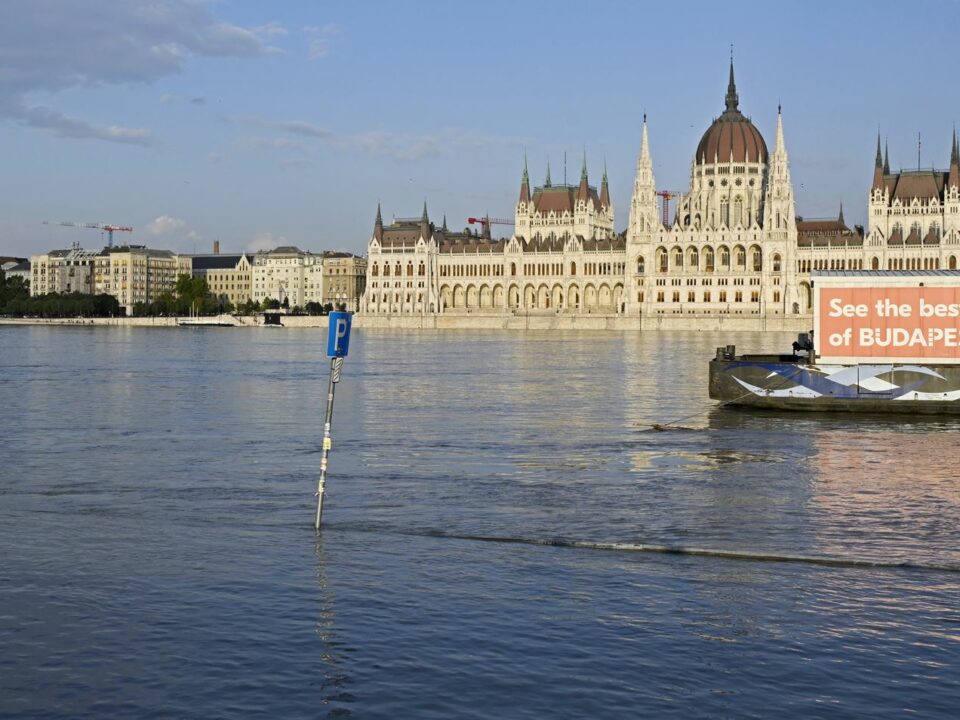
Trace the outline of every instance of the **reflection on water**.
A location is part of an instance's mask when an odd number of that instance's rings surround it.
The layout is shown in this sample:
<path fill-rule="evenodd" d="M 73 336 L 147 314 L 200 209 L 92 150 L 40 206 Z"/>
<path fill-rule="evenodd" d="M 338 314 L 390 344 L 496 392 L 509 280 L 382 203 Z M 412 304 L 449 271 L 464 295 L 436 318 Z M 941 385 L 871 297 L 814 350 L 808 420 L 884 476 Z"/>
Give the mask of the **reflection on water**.
<path fill-rule="evenodd" d="M 337 395 L 324 534 L 318 543 L 312 525 L 326 375 L 323 333 L 314 330 L 189 332 L 175 330 L 3 328 L 0 355 L 6 445 L 20 450 L 0 467 L 0 715 L 15 717 L 333 717 L 394 718 L 770 716 L 884 716 L 893 708 L 925 717 L 951 717 L 958 692 L 960 575 L 928 568 L 960 565 L 960 499 L 951 470 L 955 422 L 746 412 L 718 407 L 707 398 L 707 362 L 719 344 L 772 352 L 792 342 L 790 334 L 356 332 Z M 770 560 L 838 559 L 833 565 Z M 921 568 L 869 567 L 872 560 Z M 700 554 L 667 554 L 674 547 Z"/>

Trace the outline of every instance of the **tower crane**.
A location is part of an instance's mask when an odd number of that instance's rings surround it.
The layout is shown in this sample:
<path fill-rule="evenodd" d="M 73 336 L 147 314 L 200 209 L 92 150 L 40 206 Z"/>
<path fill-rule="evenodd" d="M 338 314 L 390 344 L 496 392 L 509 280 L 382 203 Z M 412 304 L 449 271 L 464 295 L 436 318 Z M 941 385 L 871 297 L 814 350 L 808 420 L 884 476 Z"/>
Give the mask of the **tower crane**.
<path fill-rule="evenodd" d="M 468 224 L 474 224 L 478 223 L 486 226 L 494 224 L 511 225 L 515 224 L 515 220 L 493 218 L 487 217 L 472 217 L 468 218 Z"/>
<path fill-rule="evenodd" d="M 98 229 L 107 232 L 108 236 L 108 247 L 113 247 L 113 232 L 132 232 L 134 227 L 97 223 L 88 223 L 65 221 L 57 222 L 43 221 L 43 224 L 82 228 L 83 229 Z"/>
<path fill-rule="evenodd" d="M 662 222 L 664 227 L 670 227 L 669 214 L 669 204 L 670 200 L 675 198 L 679 199 L 683 193 L 682 191 L 678 191 L 662 190 L 654 193 L 662 199 Z"/>

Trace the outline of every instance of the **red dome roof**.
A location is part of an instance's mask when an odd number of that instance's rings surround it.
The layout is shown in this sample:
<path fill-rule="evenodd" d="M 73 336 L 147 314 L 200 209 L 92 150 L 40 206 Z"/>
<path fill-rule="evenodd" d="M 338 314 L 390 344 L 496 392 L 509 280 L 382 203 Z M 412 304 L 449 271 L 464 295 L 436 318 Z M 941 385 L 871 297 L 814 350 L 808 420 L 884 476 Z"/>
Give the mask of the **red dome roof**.
<path fill-rule="evenodd" d="M 695 162 L 698 164 L 720 162 L 766 162 L 768 158 L 767 146 L 762 136 L 750 120 L 739 111 L 737 94 L 734 81 L 733 66 L 731 61 L 729 82 L 726 98 L 726 109 L 722 115 L 714 121 L 703 136 L 696 150 Z"/>

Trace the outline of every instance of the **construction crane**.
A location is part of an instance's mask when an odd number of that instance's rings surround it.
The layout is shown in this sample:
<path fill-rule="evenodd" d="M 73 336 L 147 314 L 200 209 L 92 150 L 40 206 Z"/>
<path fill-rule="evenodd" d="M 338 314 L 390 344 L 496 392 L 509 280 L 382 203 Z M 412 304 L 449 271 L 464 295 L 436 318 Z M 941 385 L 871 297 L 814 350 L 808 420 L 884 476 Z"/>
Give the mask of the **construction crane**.
<path fill-rule="evenodd" d="M 113 247 L 113 232 L 132 232 L 134 227 L 97 223 L 88 223 L 64 221 L 56 222 L 43 221 L 43 224 L 64 226 L 67 227 L 75 227 L 85 229 L 98 229 L 102 232 L 107 232 L 108 236 L 108 247 Z"/>
<path fill-rule="evenodd" d="M 494 224 L 511 225 L 515 224 L 514 220 L 485 217 L 470 217 L 468 220 L 468 224 L 474 224 L 478 223 L 486 226 Z"/>
<path fill-rule="evenodd" d="M 674 191 L 665 190 L 654 193 L 662 199 L 662 222 L 664 227 L 670 227 L 669 214 L 669 203 L 671 199 L 682 197 L 682 191 Z"/>

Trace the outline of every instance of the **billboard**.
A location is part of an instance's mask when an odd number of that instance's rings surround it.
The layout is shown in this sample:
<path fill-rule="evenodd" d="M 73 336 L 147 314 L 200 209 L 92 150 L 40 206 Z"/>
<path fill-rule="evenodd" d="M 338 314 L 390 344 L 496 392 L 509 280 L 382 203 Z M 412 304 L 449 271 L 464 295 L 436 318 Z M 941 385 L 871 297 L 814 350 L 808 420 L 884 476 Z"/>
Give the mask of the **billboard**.
<path fill-rule="evenodd" d="M 818 281 L 816 287 L 816 320 L 815 335 L 818 359 L 822 362 L 873 360 L 960 363 L 960 286 L 925 286 L 915 281 L 911 285 L 884 284 L 882 279 L 874 278 L 872 286 L 856 283 L 836 284 Z"/>

